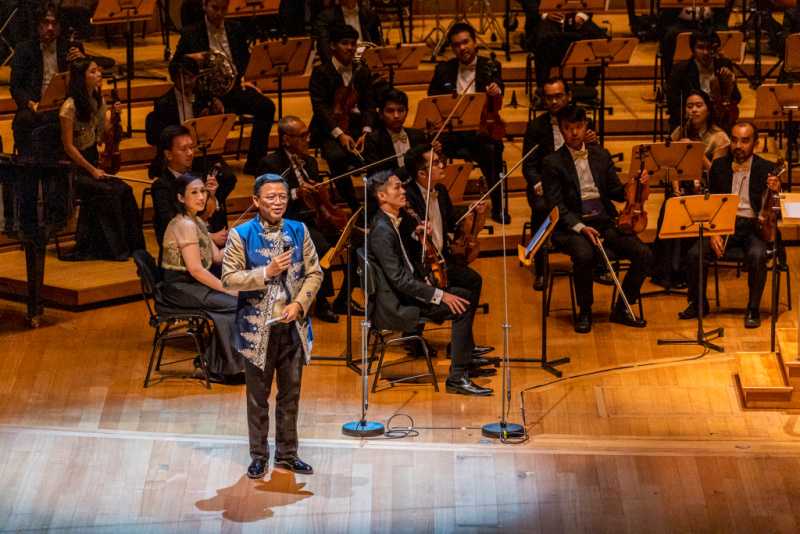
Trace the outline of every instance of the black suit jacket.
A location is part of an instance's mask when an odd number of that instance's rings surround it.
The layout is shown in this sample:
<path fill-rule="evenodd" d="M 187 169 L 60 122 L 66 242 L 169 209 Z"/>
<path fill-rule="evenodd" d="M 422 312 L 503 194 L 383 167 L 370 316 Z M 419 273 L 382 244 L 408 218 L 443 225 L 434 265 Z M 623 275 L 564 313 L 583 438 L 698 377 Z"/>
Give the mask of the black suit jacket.
<path fill-rule="evenodd" d="M 169 223 L 179 212 L 177 204 L 177 191 L 176 180 L 173 174 L 165 166 L 159 177 L 155 180 L 151 186 L 154 212 L 153 217 L 153 224 L 159 246 L 161 246 L 166 228 Z"/>
<path fill-rule="evenodd" d="M 550 205 L 558 207 L 559 213 L 558 229 L 572 232 L 572 227 L 581 222 L 582 208 L 579 179 L 574 161 L 568 148 L 565 144 L 560 149 L 544 159 L 542 177 L 544 192 Z M 594 145 L 587 146 L 589 164 L 604 207 L 608 216 L 614 220 L 618 214 L 612 200 L 620 202 L 624 200 L 624 188 L 619 179 L 609 153 L 604 149 Z"/>
<path fill-rule="evenodd" d="M 21 42 L 15 49 L 11 66 L 10 91 L 18 109 L 26 109 L 28 101 L 39 102 L 42 96 L 43 68 L 43 60 L 39 39 L 35 39 Z M 59 39 L 56 44 L 56 53 L 59 73 L 69 70 L 69 64 L 67 60 L 67 54 L 70 42 L 66 39 Z"/>
<path fill-rule="evenodd" d="M 365 142 L 365 146 L 363 156 L 367 164 L 375 162 L 389 157 L 396 154 L 390 133 L 386 127 L 381 127 L 367 135 Z M 426 139 L 423 131 L 415 128 L 405 128 L 411 148 L 424 144 Z M 396 160 L 390 160 L 373 168 L 373 173 L 382 170 L 389 170 L 398 168 Z"/>
<path fill-rule="evenodd" d="M 528 151 L 538 144 L 539 148 L 524 162 L 523 169 L 523 174 L 526 180 L 528 190 L 532 191 L 534 185 L 542 180 L 542 166 L 545 157 L 551 154 L 555 151 L 555 144 L 551 121 L 551 114 L 548 112 L 544 112 L 528 123 L 524 137 L 523 154 L 527 154 Z"/>
<path fill-rule="evenodd" d="M 413 269 L 407 264 L 402 251 L 400 237 L 388 216 L 382 210 L 378 210 L 374 217 L 370 228 L 369 251 L 370 269 L 373 276 L 374 286 L 369 292 L 374 302 L 371 318 L 376 328 L 393 329 L 404 331 L 417 325 L 420 315 L 420 308 L 430 302 L 435 293 L 435 288 L 425 283 L 419 274 L 415 259 L 409 258 L 415 264 Z M 408 243 L 411 239 L 406 239 L 404 243 Z M 406 253 L 411 253 L 406 246 Z"/>
<path fill-rule="evenodd" d="M 241 76 L 245 74 L 250 55 L 246 34 L 240 23 L 226 19 L 224 23 L 229 46 L 234 64 L 238 72 L 236 79 L 237 87 Z M 173 57 L 173 61 L 186 54 L 210 51 L 207 26 L 204 18 L 200 23 L 183 29 Z"/>
<path fill-rule="evenodd" d="M 773 164 L 753 154 L 749 183 L 749 196 L 751 208 L 757 215 L 761 208 L 763 195 L 766 188 L 767 177 L 774 168 Z M 739 193 L 732 190 L 733 180 L 733 172 L 732 168 L 733 158 L 730 154 L 713 161 L 709 173 L 709 188 L 712 193 Z"/>
<path fill-rule="evenodd" d="M 308 210 L 303 202 L 297 199 L 296 191 L 300 184 L 294 171 L 287 172 L 285 177 L 290 189 L 290 198 L 285 217 L 292 219 L 302 221 L 308 226 L 315 226 L 314 213 Z M 281 148 L 269 154 L 260 160 L 257 176 L 267 173 L 282 174 L 292 165 L 285 151 Z M 316 159 L 310 156 L 306 155 L 302 157 L 309 180 L 316 183 L 320 181 L 318 166 Z"/>
<path fill-rule="evenodd" d="M 699 69 L 694 59 L 689 61 L 681 62 L 673 66 L 670 77 L 667 90 L 667 102 L 669 117 L 670 131 L 679 126 L 681 118 L 681 108 L 689 92 L 701 89 L 700 84 Z M 717 63 L 718 68 L 726 67 L 733 70 L 732 62 L 726 58 L 720 58 Z M 741 101 L 741 94 L 738 87 L 734 87 L 732 94 L 732 102 L 737 103 Z"/>
<path fill-rule="evenodd" d="M 433 77 L 430 82 L 428 90 L 428 96 L 447 94 L 452 94 L 457 91 L 458 72 L 459 68 L 459 62 L 457 58 L 454 58 L 437 64 L 435 70 Z M 488 85 L 495 81 L 504 91 L 504 84 L 502 78 L 502 68 L 499 62 L 497 64 L 497 76 L 494 80 L 491 76 L 490 59 L 478 55 L 476 70 L 475 87 L 475 92 L 485 92 Z"/>
<path fill-rule="evenodd" d="M 331 61 L 327 61 L 313 68 L 309 84 L 309 93 L 312 105 L 313 115 L 310 127 L 312 138 L 312 143 L 319 147 L 323 139 L 331 137 L 331 133 L 337 126 L 334 117 L 334 110 L 335 98 L 337 90 L 344 85 L 343 80 Z M 349 136 L 358 137 L 362 128 L 368 126 L 372 127 L 375 123 L 375 107 L 371 74 L 368 67 L 364 64 L 354 65 L 351 84 L 358 93 L 358 108 L 360 112 L 360 120 L 351 120 Z"/>
<path fill-rule="evenodd" d="M 331 56 L 329 35 L 329 31 L 332 26 L 345 24 L 344 16 L 340 6 L 333 6 L 319 12 L 313 23 L 313 35 L 317 42 L 317 48 L 320 58 L 324 61 L 329 60 Z M 380 18 L 372 10 L 359 3 L 359 12 L 360 30 L 363 41 L 368 41 L 378 45 L 383 45 Z"/>
<path fill-rule="evenodd" d="M 160 134 L 164 127 L 181 124 L 176 94 L 174 88 L 170 88 L 166 93 L 154 101 L 154 106 L 152 118 L 148 119 L 146 126 L 146 139 L 149 145 L 157 146 Z"/>

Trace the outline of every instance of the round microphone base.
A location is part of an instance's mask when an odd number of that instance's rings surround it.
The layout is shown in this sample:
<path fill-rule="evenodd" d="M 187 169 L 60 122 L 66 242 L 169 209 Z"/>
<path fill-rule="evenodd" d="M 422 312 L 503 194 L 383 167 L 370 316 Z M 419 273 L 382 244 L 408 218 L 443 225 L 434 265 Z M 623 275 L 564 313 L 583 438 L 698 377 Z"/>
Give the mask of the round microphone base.
<path fill-rule="evenodd" d="M 372 421 L 363 421 L 352 421 L 344 424 L 342 428 L 343 434 L 347 436 L 364 438 L 369 437 L 374 437 L 383 435 L 385 430 L 384 425 L 380 423 Z"/>
<path fill-rule="evenodd" d="M 506 423 L 497 422 L 484 425 L 482 428 L 482 436 L 495 439 L 503 439 L 512 438 L 517 439 L 525 436 L 525 430 L 523 426 L 515 423 L 504 422 Z"/>

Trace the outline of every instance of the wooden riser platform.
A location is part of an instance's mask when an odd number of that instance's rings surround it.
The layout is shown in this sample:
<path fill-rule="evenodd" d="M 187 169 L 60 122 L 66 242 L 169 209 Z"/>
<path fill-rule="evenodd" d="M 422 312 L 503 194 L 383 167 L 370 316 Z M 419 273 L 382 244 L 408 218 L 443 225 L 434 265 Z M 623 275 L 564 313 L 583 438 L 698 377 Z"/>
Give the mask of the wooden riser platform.
<path fill-rule="evenodd" d="M 800 409 L 800 361 L 797 357 L 797 329 L 782 328 L 777 330 L 776 334 L 778 353 L 737 353 L 738 368 L 737 383 L 744 406 L 751 409 Z"/>

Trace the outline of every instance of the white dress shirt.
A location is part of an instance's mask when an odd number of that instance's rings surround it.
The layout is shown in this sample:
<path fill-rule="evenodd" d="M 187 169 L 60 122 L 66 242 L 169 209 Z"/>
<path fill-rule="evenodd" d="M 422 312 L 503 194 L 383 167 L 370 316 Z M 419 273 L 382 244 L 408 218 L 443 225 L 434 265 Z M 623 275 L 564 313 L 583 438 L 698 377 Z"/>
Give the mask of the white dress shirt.
<path fill-rule="evenodd" d="M 384 212 L 388 216 L 397 235 L 400 243 L 400 248 L 406 263 L 412 273 L 414 273 L 414 267 L 407 253 L 401 236 L 399 230 L 401 219 L 400 217 L 396 217 L 388 212 Z M 430 303 L 438 305 L 441 301 L 443 296 L 443 289 L 436 288 Z"/>
<path fill-rule="evenodd" d="M 436 190 L 432 188 L 430 192 L 428 214 L 428 221 L 430 221 L 432 233 L 431 238 L 434 245 L 438 251 L 442 252 L 444 243 L 444 225 L 438 201 L 438 194 Z M 426 195 L 426 188 L 416 182 L 418 188 L 424 201 Z M 419 215 L 424 217 L 424 213 Z"/>
<path fill-rule="evenodd" d="M 579 180 L 580 188 L 581 201 L 584 202 L 591 200 L 595 200 L 600 198 L 600 194 L 598 189 L 589 164 L 588 155 L 585 157 L 577 157 L 579 153 L 587 151 L 584 144 L 578 152 L 569 147 L 568 149 L 573 158 L 574 163 Z M 573 230 L 579 234 L 586 225 L 580 222 L 573 226 Z"/>
<path fill-rule="evenodd" d="M 208 36 L 210 50 L 215 51 L 224 55 L 228 58 L 235 69 L 235 65 L 233 58 L 224 24 L 219 28 L 214 27 L 206 17 L 207 34 Z"/>
<path fill-rule="evenodd" d="M 349 25 L 355 29 L 358 33 L 358 41 L 363 41 L 364 39 L 361 30 L 360 18 L 359 13 L 358 4 L 352 9 L 349 9 L 343 6 L 341 8 L 343 15 L 345 24 Z"/>
<path fill-rule="evenodd" d="M 400 132 L 396 133 L 389 131 L 389 134 L 391 138 L 395 153 L 397 156 L 397 163 L 399 167 L 404 167 L 404 156 L 407 151 L 410 150 L 410 142 L 407 133 L 403 127 Z"/>
<path fill-rule="evenodd" d="M 752 168 L 752 156 L 746 162 L 742 164 L 745 168 L 737 172 L 733 172 L 732 189 L 732 193 L 737 194 L 739 199 L 737 210 L 737 217 L 750 218 L 755 218 L 756 215 L 752 208 L 750 200 L 749 191 L 750 176 Z"/>
<path fill-rule="evenodd" d="M 562 132 L 561 132 L 557 117 L 551 115 L 551 123 L 553 134 L 554 146 L 554 150 L 559 150 L 564 144 L 564 140 Z"/>
<path fill-rule="evenodd" d="M 475 93 L 475 80 L 478 57 L 476 56 L 470 64 L 466 65 L 459 63 L 457 86 L 458 95 L 466 93 L 471 94 Z"/>
<path fill-rule="evenodd" d="M 43 97 L 46 89 L 58 70 L 57 49 L 55 41 L 46 46 L 41 45 L 42 56 L 43 60 L 43 72 L 41 92 L 41 96 Z"/>
<path fill-rule="evenodd" d="M 174 88 L 179 116 L 180 123 L 190 120 L 194 118 L 193 102 L 193 98 L 188 97 L 176 88 Z"/>

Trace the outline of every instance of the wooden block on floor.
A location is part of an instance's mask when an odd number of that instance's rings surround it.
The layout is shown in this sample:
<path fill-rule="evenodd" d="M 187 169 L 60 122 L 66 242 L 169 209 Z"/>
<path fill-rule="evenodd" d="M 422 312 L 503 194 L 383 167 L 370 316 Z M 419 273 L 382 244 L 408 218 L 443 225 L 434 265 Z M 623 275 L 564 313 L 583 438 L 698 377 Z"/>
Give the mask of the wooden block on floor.
<path fill-rule="evenodd" d="M 776 332 L 778 350 L 784 362 L 796 362 L 800 363 L 800 359 L 798 359 L 797 342 L 797 328 L 778 328 Z"/>
<path fill-rule="evenodd" d="M 745 405 L 749 408 L 773 408 L 788 407 L 792 397 L 793 387 L 787 385 L 780 359 L 777 354 L 768 352 L 759 353 L 753 352 L 745 352 L 737 354 L 739 384 Z"/>

